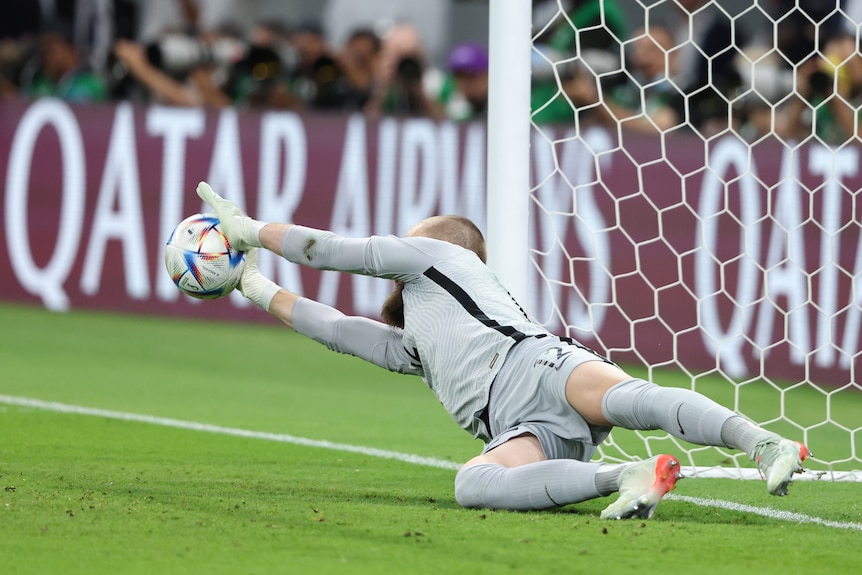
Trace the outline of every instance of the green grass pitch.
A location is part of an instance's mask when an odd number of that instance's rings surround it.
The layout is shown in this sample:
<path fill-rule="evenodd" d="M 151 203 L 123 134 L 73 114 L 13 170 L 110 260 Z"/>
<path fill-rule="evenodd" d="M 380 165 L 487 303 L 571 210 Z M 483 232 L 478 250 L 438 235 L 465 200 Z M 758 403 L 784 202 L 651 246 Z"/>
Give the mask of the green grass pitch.
<path fill-rule="evenodd" d="M 862 484 L 798 481 L 785 499 L 767 496 L 762 482 L 692 478 L 680 482 L 675 494 L 787 511 L 845 525 L 827 526 L 691 504 L 680 499 L 664 501 L 651 521 L 602 522 L 596 515 L 610 500 L 601 499 L 552 511 L 522 513 L 461 509 L 453 499 L 453 471 L 353 453 L 99 417 L 61 413 L 0 403 L 0 562 L 3 574 L 332 573 L 578 573 L 587 571 L 653 573 L 858 573 L 862 562 L 859 525 L 862 520 Z M 249 325 L 84 312 L 53 314 L 36 308 L 1 304 L 0 309 L 0 394 L 385 449 L 460 463 L 476 454 L 481 446 L 456 427 L 418 378 L 391 374 L 352 358 L 338 355 L 275 324 Z"/>

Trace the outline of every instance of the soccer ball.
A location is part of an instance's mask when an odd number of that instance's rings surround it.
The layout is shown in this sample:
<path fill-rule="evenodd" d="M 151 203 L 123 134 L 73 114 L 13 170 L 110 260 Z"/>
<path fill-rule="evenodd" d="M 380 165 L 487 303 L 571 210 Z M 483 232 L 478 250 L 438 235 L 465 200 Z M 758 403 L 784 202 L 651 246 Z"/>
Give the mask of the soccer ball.
<path fill-rule="evenodd" d="M 165 265 L 173 281 L 182 292 L 190 296 L 201 299 L 214 299 L 222 297 L 231 292 L 239 283 L 245 264 L 244 252 L 234 249 L 219 226 L 220 221 L 215 214 L 195 214 L 182 221 L 172 233 L 165 247 Z"/>

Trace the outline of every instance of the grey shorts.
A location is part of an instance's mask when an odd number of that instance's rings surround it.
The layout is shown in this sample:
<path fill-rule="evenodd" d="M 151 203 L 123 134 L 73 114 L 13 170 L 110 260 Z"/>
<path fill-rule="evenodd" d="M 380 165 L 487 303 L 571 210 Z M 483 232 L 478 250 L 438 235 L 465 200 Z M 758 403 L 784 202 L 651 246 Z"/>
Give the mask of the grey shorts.
<path fill-rule="evenodd" d="M 531 434 L 537 437 L 547 459 L 571 459 L 589 461 L 602 441 L 608 436 L 611 428 L 589 425 L 567 401 L 565 393 L 566 381 L 572 370 L 581 364 L 590 361 L 609 361 L 591 350 L 567 338 L 547 337 L 529 337 L 515 345 L 509 352 L 502 368 L 494 380 L 486 413 L 485 422 L 490 428 L 483 454 L 517 436 Z"/>

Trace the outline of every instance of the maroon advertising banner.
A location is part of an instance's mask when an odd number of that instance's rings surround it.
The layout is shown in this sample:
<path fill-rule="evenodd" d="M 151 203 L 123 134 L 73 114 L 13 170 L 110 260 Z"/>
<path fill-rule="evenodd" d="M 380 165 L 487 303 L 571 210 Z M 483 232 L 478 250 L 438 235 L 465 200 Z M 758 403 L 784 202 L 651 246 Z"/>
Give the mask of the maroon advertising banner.
<path fill-rule="evenodd" d="M 731 134 L 705 142 L 694 136 L 649 137 L 594 128 L 578 133 L 572 128 L 535 128 L 531 147 L 532 177 L 530 301 L 524 304 L 536 320 L 611 355 L 614 360 L 681 367 L 693 374 L 718 371 L 739 382 L 763 378 L 844 385 L 854 381 L 862 363 L 859 346 L 862 329 L 862 252 L 859 147 L 834 148 L 764 140 L 752 145 Z M 47 99 L 0 104 L 0 218 L 4 248 L 0 252 L 0 300 L 41 304 L 55 311 L 80 308 L 240 320 L 270 320 L 236 293 L 216 302 L 200 302 L 180 295 L 163 268 L 162 249 L 172 229 L 184 217 L 204 209 L 193 190 L 201 179 L 260 219 L 295 222 L 353 236 L 403 233 L 417 220 L 438 213 L 461 213 L 485 228 L 485 125 L 436 123 L 429 120 L 293 114 L 118 105 L 78 107 Z M 382 280 L 304 269 L 270 256 L 260 266 L 281 285 L 352 314 L 375 316 L 392 284 Z"/>

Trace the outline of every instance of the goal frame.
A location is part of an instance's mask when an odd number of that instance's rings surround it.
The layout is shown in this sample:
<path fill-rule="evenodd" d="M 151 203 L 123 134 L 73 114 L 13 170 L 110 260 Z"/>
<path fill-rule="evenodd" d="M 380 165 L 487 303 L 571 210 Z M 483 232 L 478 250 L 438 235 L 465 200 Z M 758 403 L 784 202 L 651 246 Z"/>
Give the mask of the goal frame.
<path fill-rule="evenodd" d="M 486 193 L 487 219 L 488 264 L 519 304 L 526 307 L 528 300 L 529 245 L 528 240 L 530 189 L 530 137 L 531 125 L 530 92 L 532 41 L 532 0 L 489 1 L 489 86 L 487 136 L 487 189 Z"/>
<path fill-rule="evenodd" d="M 489 1 L 489 93 L 487 123 L 487 185 L 486 189 L 488 264 L 525 310 L 530 313 L 529 277 L 532 272 L 529 227 L 531 219 L 531 139 L 534 128 L 531 117 L 531 63 L 534 52 L 532 30 L 532 2 L 528 0 Z M 761 478 L 755 468 L 736 468 L 692 467 L 685 470 L 687 474 L 703 477 L 732 477 L 746 479 Z M 826 478 L 838 481 L 862 481 L 862 471 L 832 471 L 805 472 L 799 479 L 817 479 Z"/>

